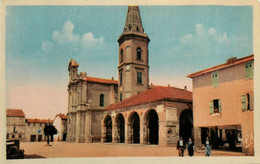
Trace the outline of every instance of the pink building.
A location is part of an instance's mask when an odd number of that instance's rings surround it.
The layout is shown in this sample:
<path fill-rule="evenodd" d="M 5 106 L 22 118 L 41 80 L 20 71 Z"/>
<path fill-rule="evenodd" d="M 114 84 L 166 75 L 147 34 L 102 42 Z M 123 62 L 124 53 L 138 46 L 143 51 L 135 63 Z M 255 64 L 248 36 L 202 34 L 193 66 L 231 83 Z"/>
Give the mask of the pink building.
<path fill-rule="evenodd" d="M 249 155 L 254 155 L 254 75 L 253 77 L 254 69 L 254 55 L 250 55 L 239 59 L 235 57 L 228 59 L 226 63 L 222 64 L 188 75 L 187 77 L 192 78 L 193 82 L 193 102 L 194 136 L 195 145 L 199 148 L 203 147 L 206 137 L 209 137 L 212 143 L 212 148 L 224 148 L 231 150 L 241 151 Z"/>

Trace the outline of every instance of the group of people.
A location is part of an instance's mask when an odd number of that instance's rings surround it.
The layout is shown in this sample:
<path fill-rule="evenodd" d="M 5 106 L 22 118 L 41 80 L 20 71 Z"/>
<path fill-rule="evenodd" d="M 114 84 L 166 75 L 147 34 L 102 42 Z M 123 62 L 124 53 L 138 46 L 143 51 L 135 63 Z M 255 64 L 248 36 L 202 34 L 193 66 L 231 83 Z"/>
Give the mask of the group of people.
<path fill-rule="evenodd" d="M 179 156 L 183 157 L 184 156 L 184 152 L 186 148 L 186 144 L 182 137 L 181 136 L 177 143 L 177 147 L 179 154 Z M 194 144 L 191 138 L 189 138 L 187 145 L 188 150 L 188 154 L 191 158 L 194 154 Z M 211 145 L 208 137 L 207 136 L 205 143 L 205 156 L 209 157 L 211 154 Z"/>

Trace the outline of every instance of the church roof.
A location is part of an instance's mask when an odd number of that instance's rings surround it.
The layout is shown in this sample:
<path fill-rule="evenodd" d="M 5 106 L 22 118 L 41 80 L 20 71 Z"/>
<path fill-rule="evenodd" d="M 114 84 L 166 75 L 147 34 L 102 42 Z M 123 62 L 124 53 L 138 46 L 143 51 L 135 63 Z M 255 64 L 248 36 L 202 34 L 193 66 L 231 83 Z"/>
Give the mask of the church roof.
<path fill-rule="evenodd" d="M 9 117 L 25 117 L 25 115 L 22 109 L 7 109 L 6 112 L 6 116 Z"/>
<path fill-rule="evenodd" d="M 253 54 L 242 58 L 240 58 L 238 59 L 234 57 L 227 60 L 227 62 L 213 67 L 211 67 L 207 69 L 202 70 L 191 74 L 187 75 L 187 77 L 192 78 L 203 74 L 212 72 L 228 67 L 239 64 L 249 61 L 254 59 L 254 55 Z"/>
<path fill-rule="evenodd" d="M 118 81 L 116 80 L 110 79 L 106 79 L 93 77 L 87 76 L 85 80 L 88 82 L 98 83 L 105 84 L 118 84 Z"/>
<path fill-rule="evenodd" d="M 25 122 L 30 123 L 49 123 L 49 120 L 47 119 L 41 119 L 33 118 L 29 118 L 25 120 L 27 121 Z M 53 120 L 50 120 L 50 123 L 53 123 Z"/>
<path fill-rule="evenodd" d="M 179 101 L 192 102 L 192 92 L 186 90 L 173 87 L 157 86 L 152 86 L 154 87 L 150 89 L 139 94 L 133 96 L 117 103 L 111 105 L 106 108 L 106 110 L 113 110 L 127 107 L 144 104 L 150 103 L 162 100 L 168 100 Z"/>

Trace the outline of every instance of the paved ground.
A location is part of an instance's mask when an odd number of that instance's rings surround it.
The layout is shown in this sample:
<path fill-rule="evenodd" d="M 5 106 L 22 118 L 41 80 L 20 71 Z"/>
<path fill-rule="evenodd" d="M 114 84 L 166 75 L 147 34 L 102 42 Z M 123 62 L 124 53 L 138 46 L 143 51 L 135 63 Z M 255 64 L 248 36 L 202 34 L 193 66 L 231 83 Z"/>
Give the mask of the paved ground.
<path fill-rule="evenodd" d="M 25 142 L 21 144 L 21 148 L 25 150 L 25 158 L 51 158 L 74 157 L 141 157 L 162 156 L 167 157 L 178 156 L 178 151 L 177 153 L 176 147 L 163 147 L 152 145 L 138 145 L 116 144 L 107 144 L 95 143 L 91 144 L 85 143 L 79 143 L 57 142 L 51 143 L 52 146 L 46 146 L 46 142 Z M 244 154 L 237 152 L 224 151 L 220 151 L 212 150 L 212 156 L 244 156 Z M 204 150 L 199 152 L 195 152 L 195 156 L 204 156 Z M 185 156 L 188 156 L 187 151 L 185 151 Z"/>

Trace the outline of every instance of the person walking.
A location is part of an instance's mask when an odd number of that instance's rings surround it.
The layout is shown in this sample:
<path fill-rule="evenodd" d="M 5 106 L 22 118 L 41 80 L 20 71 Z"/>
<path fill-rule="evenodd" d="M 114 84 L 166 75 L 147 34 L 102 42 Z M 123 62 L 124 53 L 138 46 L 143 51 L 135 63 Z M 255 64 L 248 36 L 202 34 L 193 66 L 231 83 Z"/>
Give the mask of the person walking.
<path fill-rule="evenodd" d="M 205 143 L 205 156 L 209 157 L 211 154 L 211 144 L 208 137 L 207 136 Z"/>
<path fill-rule="evenodd" d="M 183 157 L 184 155 L 184 151 L 186 147 L 184 140 L 182 138 L 181 136 L 177 143 L 177 147 L 179 154 L 179 156 Z"/>
<path fill-rule="evenodd" d="M 189 138 L 188 145 L 188 154 L 191 158 L 194 154 L 194 144 L 191 138 Z"/>

